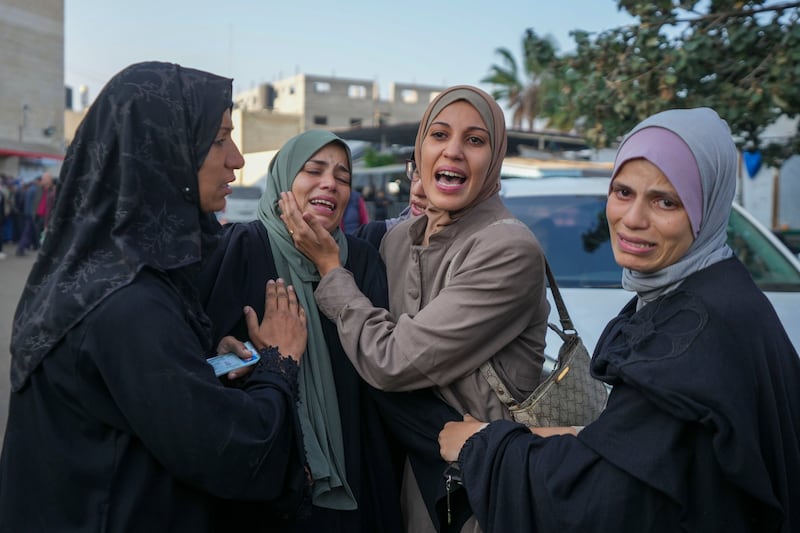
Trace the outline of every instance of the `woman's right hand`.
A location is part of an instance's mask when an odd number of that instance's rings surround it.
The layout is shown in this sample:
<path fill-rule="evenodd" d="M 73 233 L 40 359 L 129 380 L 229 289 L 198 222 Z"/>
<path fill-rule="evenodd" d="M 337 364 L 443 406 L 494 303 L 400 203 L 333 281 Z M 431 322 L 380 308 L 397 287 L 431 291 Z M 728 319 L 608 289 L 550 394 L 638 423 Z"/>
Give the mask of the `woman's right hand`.
<path fill-rule="evenodd" d="M 297 249 L 315 264 L 321 276 L 325 275 L 333 269 L 341 266 L 338 244 L 332 236 L 313 215 L 305 215 L 298 206 L 293 194 L 289 192 L 282 192 L 279 202 L 279 207 L 281 211 L 281 217 Z"/>
<path fill-rule="evenodd" d="M 276 281 L 270 279 L 267 283 L 265 293 L 265 310 L 263 320 L 259 323 L 255 311 L 247 305 L 244 310 L 249 337 L 254 346 L 259 350 L 268 346 L 273 346 L 277 347 L 282 356 L 289 357 L 299 362 L 306 348 L 307 336 L 306 315 L 302 306 L 298 303 L 297 296 L 292 286 L 287 287 L 281 278 Z"/>

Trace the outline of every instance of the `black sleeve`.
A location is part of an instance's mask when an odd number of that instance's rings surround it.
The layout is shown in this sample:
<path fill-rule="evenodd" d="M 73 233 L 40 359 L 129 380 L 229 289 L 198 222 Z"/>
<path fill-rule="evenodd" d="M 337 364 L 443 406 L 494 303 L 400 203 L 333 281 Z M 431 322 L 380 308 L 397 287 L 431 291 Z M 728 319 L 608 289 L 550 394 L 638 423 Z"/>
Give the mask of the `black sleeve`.
<path fill-rule="evenodd" d="M 534 435 L 523 425 L 508 421 L 493 422 L 466 442 L 459 457 L 465 487 L 471 507 L 484 531 L 528 531 L 532 532 L 569 531 L 593 532 L 618 531 L 680 531 L 681 506 L 651 484 L 631 474 L 624 465 L 616 464 L 593 449 L 590 442 L 602 440 L 609 446 L 616 440 L 626 440 L 628 448 L 637 448 L 630 461 L 653 464 L 652 475 L 674 470 L 671 475 L 677 479 L 687 475 L 684 463 L 674 457 L 684 454 L 676 428 L 680 425 L 655 409 L 633 391 L 624 398 L 618 397 L 618 410 L 610 403 L 605 413 L 578 436 L 559 436 L 544 438 Z"/>
<path fill-rule="evenodd" d="M 80 348 L 85 360 L 78 368 L 91 380 L 98 373 L 114 402 L 99 402 L 87 395 L 86 407 L 109 424 L 133 433 L 169 472 L 186 483 L 222 498 L 268 501 L 285 494 L 287 481 L 302 464 L 297 439 L 299 427 L 295 406 L 297 391 L 296 363 L 263 351 L 264 358 L 241 389 L 224 387 L 206 361 L 195 333 L 186 321 L 181 301 L 168 285 L 155 276 L 144 272 L 129 286 L 119 290 L 87 317 L 85 327 L 91 334 L 84 337 Z M 136 328 L 120 328 L 125 323 L 136 323 Z"/>
<path fill-rule="evenodd" d="M 381 391 L 365 383 L 366 388 L 376 405 L 387 429 L 395 440 L 407 454 L 422 495 L 434 524 L 438 523 L 436 512 L 436 502 L 445 496 L 443 473 L 448 464 L 439 456 L 438 435 L 445 423 L 462 419 L 462 415 L 437 396 L 431 388 L 405 392 L 389 392 Z M 348 236 L 350 251 L 350 264 L 345 266 L 352 272 L 361 291 L 367 295 L 376 307 L 388 308 L 388 291 L 384 264 L 376 249 L 366 249 L 363 242 L 358 242 L 356 238 Z"/>
<path fill-rule="evenodd" d="M 235 223 L 226 225 L 221 240 L 212 256 L 205 262 L 200 276 L 199 285 L 200 296 L 205 310 L 213 325 L 213 341 L 215 346 L 223 336 L 232 335 L 241 340 L 246 340 L 248 336 L 242 308 L 247 304 L 254 308 L 259 318 L 263 317 L 266 280 L 278 278 L 277 270 L 271 258 L 271 252 L 266 231 L 259 220 L 245 224 Z"/>

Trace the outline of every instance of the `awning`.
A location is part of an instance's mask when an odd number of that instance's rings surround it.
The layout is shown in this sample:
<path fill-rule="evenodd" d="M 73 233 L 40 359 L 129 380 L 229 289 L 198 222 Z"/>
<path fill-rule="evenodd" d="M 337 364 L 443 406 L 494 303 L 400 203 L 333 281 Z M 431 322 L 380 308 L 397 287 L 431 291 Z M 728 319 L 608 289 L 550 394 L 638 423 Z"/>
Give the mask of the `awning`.
<path fill-rule="evenodd" d="M 64 159 L 64 155 L 46 153 L 12 149 L 0 148 L 0 156 L 13 156 L 34 159 L 49 159 L 61 161 Z"/>

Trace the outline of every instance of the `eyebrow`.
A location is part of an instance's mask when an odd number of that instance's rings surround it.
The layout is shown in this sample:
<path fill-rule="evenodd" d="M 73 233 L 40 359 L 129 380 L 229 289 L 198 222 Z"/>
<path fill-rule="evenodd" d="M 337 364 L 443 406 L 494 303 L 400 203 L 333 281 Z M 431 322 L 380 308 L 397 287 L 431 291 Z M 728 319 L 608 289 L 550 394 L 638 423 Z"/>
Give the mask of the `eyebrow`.
<path fill-rule="evenodd" d="M 328 166 L 328 162 L 324 160 L 314 159 L 310 159 L 305 163 L 313 163 L 325 166 Z M 350 168 L 340 163 L 336 163 L 334 166 L 335 169 L 340 169 L 345 171 L 351 173 Z"/>
<path fill-rule="evenodd" d="M 489 134 L 489 130 L 485 128 L 478 126 L 470 126 L 465 129 L 468 131 L 477 130 L 486 133 L 487 135 Z M 453 128 L 450 124 L 443 121 L 435 121 L 431 123 L 431 126 L 435 125 L 439 125 L 448 127 L 449 128 Z"/>
<path fill-rule="evenodd" d="M 669 190 L 656 188 L 652 189 L 648 188 L 644 193 L 646 197 L 657 197 L 661 196 L 676 199 L 681 203 L 682 203 L 679 195 L 676 190 Z M 615 178 L 610 187 L 620 186 L 632 190 L 635 188 L 626 183 L 623 178 Z"/>

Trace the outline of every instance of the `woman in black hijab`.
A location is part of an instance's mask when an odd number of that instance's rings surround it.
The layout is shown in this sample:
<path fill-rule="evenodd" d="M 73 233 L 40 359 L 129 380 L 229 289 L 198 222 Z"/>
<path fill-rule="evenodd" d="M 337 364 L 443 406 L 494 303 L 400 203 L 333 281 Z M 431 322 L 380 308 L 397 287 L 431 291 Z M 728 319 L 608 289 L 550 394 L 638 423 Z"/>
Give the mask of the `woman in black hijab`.
<path fill-rule="evenodd" d="M 296 504 L 297 475 L 302 478 L 302 450 L 295 407 L 297 363 L 306 346 L 305 317 L 293 293 L 280 283 L 268 285 L 265 318 L 260 327 L 253 309 L 246 310 L 249 336 L 263 358 L 243 385 L 227 389 L 204 359 L 212 354 L 211 325 L 200 304 L 195 286 L 196 276 L 220 229 L 212 213 L 223 207 L 235 169 L 244 165 L 242 155 L 231 139 L 231 80 L 173 64 L 151 62 L 132 65 L 111 79 L 88 112 L 69 149 L 60 176 L 61 190 L 47 237 L 19 302 L 13 325 L 10 411 L 0 467 L 0 531 L 213 531 L 212 510 L 225 510 L 227 500 L 273 501 L 263 510 L 284 513 Z M 240 346 L 226 340 L 218 349 L 245 354 Z"/>

